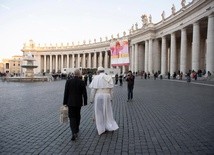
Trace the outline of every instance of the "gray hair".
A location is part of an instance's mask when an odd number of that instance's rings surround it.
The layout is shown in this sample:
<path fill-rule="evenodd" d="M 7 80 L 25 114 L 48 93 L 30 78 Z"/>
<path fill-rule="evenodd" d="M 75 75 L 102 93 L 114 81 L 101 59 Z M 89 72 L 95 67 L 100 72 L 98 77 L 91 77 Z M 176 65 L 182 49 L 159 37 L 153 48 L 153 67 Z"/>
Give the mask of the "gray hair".
<path fill-rule="evenodd" d="M 74 72 L 74 76 L 81 76 L 81 73 L 79 69 L 76 69 Z"/>

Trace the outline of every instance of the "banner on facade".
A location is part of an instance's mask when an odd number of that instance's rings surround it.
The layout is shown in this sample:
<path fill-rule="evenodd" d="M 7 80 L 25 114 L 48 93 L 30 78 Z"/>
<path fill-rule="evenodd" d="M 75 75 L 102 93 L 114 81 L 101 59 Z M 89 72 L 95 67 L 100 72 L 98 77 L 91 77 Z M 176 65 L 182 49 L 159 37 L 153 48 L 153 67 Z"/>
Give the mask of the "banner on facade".
<path fill-rule="evenodd" d="M 111 57 L 111 65 L 114 66 L 118 66 L 129 65 L 129 53 L 128 48 L 129 50 L 128 45 L 128 39 L 122 39 L 120 40 L 113 41 L 110 43 Z"/>

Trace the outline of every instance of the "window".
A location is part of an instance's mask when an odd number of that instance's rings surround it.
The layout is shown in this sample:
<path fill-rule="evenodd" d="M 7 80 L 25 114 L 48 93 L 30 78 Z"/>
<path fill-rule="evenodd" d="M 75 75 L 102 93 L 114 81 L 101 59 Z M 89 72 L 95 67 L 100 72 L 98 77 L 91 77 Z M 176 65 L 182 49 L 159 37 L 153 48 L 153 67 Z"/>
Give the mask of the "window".
<path fill-rule="evenodd" d="M 6 69 L 9 69 L 9 63 L 6 63 Z"/>

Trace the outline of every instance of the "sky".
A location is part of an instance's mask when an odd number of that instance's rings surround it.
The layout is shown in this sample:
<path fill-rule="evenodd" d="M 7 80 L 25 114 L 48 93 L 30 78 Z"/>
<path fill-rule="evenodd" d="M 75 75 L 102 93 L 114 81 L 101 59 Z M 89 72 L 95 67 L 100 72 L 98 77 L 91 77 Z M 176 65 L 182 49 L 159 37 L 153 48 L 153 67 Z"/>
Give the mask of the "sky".
<path fill-rule="evenodd" d="M 145 13 L 148 17 L 151 13 L 153 23 L 157 23 L 161 21 L 161 15 L 164 9 L 166 18 L 171 15 L 171 8 L 174 3 L 177 12 L 181 7 L 181 0 L 0 0 L 0 60 L 4 58 L 9 58 L 15 55 L 22 55 L 21 49 L 23 48 L 24 43 L 29 41 L 31 39 L 37 44 L 43 45 L 46 44 L 65 44 L 74 42 L 76 45 L 78 41 L 82 44 L 85 39 L 87 44 L 90 39 L 93 44 L 95 38 L 99 42 L 101 36 L 105 41 L 105 37 L 111 38 L 112 34 L 115 38 L 119 32 L 120 37 L 125 30 L 127 35 L 133 24 L 138 23 L 138 29 L 142 26 L 141 16 Z M 187 4 L 193 0 L 186 0 L 186 4 Z"/>

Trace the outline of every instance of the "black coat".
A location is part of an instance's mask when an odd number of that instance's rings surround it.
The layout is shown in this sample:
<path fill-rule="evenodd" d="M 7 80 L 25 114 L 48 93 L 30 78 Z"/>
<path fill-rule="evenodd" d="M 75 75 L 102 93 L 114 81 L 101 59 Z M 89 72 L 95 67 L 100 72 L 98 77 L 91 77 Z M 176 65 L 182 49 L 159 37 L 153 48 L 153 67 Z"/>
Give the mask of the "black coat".
<path fill-rule="evenodd" d="M 126 79 L 128 88 L 131 89 L 133 89 L 134 88 L 134 84 L 135 76 L 133 75 L 129 75 Z"/>
<path fill-rule="evenodd" d="M 63 104 L 64 105 L 75 107 L 79 107 L 83 106 L 84 105 L 82 104 L 87 105 L 87 94 L 86 87 L 84 81 L 82 81 L 79 77 L 75 77 L 72 79 L 67 80 L 66 84 L 65 85 L 64 97 Z M 84 104 L 83 102 L 84 100 Z"/>

